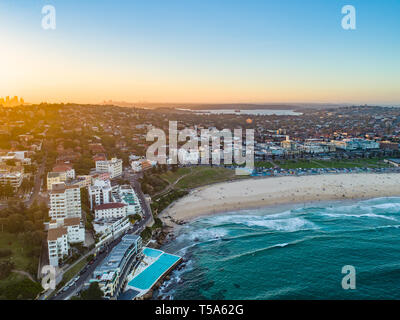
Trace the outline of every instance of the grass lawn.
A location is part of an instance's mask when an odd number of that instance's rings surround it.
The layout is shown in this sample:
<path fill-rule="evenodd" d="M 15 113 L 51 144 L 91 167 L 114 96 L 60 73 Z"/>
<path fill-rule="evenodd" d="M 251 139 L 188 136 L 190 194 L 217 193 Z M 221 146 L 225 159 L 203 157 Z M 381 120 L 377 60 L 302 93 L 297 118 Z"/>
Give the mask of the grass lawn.
<path fill-rule="evenodd" d="M 33 258 L 29 256 L 30 248 L 23 245 L 23 243 L 19 240 L 17 235 L 5 232 L 1 233 L 0 231 L 0 248 L 7 249 L 11 249 L 12 253 L 11 257 L 0 258 L 1 260 L 11 259 L 15 265 L 15 269 L 21 270 L 29 272 L 33 269 L 37 268 L 39 257 L 35 257 Z M 31 268 L 33 264 L 36 268 Z"/>
<path fill-rule="evenodd" d="M 277 165 L 278 165 L 283 169 L 294 169 L 301 168 L 305 169 L 312 168 L 350 168 L 365 167 L 374 168 L 387 167 L 391 166 L 385 163 L 384 164 L 383 159 L 374 158 L 376 159 L 354 159 L 332 160 L 309 160 L 311 161 L 303 160 L 298 161 L 294 160 L 280 161 L 276 161 Z"/>
<path fill-rule="evenodd" d="M 267 161 L 255 161 L 254 166 L 255 164 L 255 167 L 273 168 L 274 166 L 271 162 Z"/>
<path fill-rule="evenodd" d="M 378 159 L 350 159 L 348 160 L 343 160 L 321 161 L 317 161 L 317 162 L 322 164 L 326 167 L 335 168 L 350 168 L 362 167 L 377 168 L 382 167 L 386 167 L 390 166 L 382 161 L 384 160 Z"/>
<path fill-rule="evenodd" d="M 323 163 L 325 162 L 323 161 L 318 161 L 318 162 L 314 160 L 310 161 L 304 160 L 297 161 L 293 160 L 288 160 L 286 161 L 281 161 L 281 163 L 277 164 L 283 169 L 294 169 L 301 168 L 305 169 L 312 168 L 322 168 L 326 167 Z"/>
<path fill-rule="evenodd" d="M 169 171 L 159 176 L 163 179 L 169 182 L 169 183 L 173 183 L 181 177 L 186 174 L 190 172 L 190 168 L 178 168 L 175 172 L 171 171 Z"/>
<path fill-rule="evenodd" d="M 218 167 L 193 167 L 192 172 L 183 178 L 177 183 L 176 187 L 182 189 L 189 189 L 198 187 L 210 184 L 234 179 L 243 178 L 243 176 L 239 176 L 235 175 L 235 170 Z"/>

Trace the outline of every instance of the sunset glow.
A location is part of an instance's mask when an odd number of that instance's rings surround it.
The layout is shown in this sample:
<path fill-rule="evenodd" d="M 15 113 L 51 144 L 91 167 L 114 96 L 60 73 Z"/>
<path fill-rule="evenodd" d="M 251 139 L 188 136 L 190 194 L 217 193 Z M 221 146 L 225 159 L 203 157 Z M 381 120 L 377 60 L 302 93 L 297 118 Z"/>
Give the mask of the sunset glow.
<path fill-rule="evenodd" d="M 2 43 L 0 54 L 0 96 L 23 96 L 27 102 L 36 103 L 43 101 L 56 102 L 98 103 L 104 100 L 163 102 L 311 102 L 400 104 L 400 71 L 398 31 L 400 27 L 398 16 L 400 5 L 399 1 L 352 1 L 357 8 L 357 29 L 349 31 L 341 29 L 343 1 L 332 1 L 321 6 L 322 1 L 246 1 L 246 5 L 241 1 L 109 1 L 52 1 L 57 13 L 57 30 L 42 30 L 41 25 L 41 9 L 48 1 L 17 1 L 5 0 L 0 3 L 0 32 Z"/>

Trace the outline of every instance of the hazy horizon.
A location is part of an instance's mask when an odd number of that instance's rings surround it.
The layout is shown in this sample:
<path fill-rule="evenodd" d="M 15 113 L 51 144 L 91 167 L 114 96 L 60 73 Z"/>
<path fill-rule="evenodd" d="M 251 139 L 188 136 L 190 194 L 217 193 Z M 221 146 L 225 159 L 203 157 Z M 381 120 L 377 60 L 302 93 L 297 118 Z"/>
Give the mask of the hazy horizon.
<path fill-rule="evenodd" d="M 98 104 L 105 100 L 125 101 L 129 103 L 216 104 L 287 104 L 291 103 L 400 105 L 400 69 L 398 32 L 400 25 L 397 13 L 400 9 L 400 2 L 389 0 L 384 2 L 354 0 L 351 4 L 356 8 L 357 30 L 344 30 L 341 25 L 343 1 L 294 0 L 270 1 L 251 0 L 247 2 L 178 0 L 164 1 L 112 1 L 100 0 L 95 3 L 76 1 L 22 1 L 2 0 L 0 4 L 0 28 L 4 45 L 0 53 L 0 69 L 3 75 L 0 79 L 1 96 L 22 96 L 28 102 L 73 103 Z M 56 10 L 56 30 L 42 29 L 42 7 L 51 4 Z"/>

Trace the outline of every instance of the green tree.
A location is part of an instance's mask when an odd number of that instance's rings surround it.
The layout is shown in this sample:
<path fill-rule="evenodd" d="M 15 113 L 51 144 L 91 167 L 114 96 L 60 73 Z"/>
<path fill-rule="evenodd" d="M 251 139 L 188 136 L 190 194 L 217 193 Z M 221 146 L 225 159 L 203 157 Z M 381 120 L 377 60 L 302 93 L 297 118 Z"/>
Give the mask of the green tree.
<path fill-rule="evenodd" d="M 103 292 L 100 288 L 97 282 L 92 282 L 87 290 L 82 291 L 81 294 L 81 299 L 84 300 L 102 300 L 103 298 Z"/>

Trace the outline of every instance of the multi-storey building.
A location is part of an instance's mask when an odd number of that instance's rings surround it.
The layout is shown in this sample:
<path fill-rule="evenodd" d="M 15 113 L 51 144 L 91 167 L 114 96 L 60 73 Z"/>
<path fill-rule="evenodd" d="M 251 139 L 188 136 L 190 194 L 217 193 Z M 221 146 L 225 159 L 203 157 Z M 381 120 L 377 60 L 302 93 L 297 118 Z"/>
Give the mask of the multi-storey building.
<path fill-rule="evenodd" d="M 132 215 L 137 214 L 142 215 L 142 208 L 139 199 L 137 195 L 130 185 L 118 185 L 120 186 L 115 186 L 113 189 L 112 195 L 114 202 L 124 203 L 127 207 L 127 215 Z"/>
<path fill-rule="evenodd" d="M 64 183 L 54 184 L 50 193 L 50 205 L 49 216 L 53 219 L 62 218 L 81 217 L 81 201 L 80 190 L 79 186 L 74 185 L 68 186 Z"/>
<path fill-rule="evenodd" d="M 345 150 L 350 151 L 359 149 L 362 150 L 378 149 L 380 147 L 380 143 L 372 140 L 353 138 L 354 139 L 333 140 L 330 142 L 337 147 L 336 148 Z"/>
<path fill-rule="evenodd" d="M 114 218 L 110 219 L 98 219 L 94 220 L 93 225 L 94 229 L 96 233 L 99 237 L 95 247 L 99 248 L 102 247 L 105 243 L 110 242 L 114 240 L 123 233 L 127 231 L 131 226 L 131 224 L 128 218 Z"/>
<path fill-rule="evenodd" d="M 93 183 L 93 185 L 88 188 L 89 194 L 90 208 L 93 210 L 95 206 L 96 206 L 107 203 L 112 202 L 112 196 L 111 198 L 112 190 L 111 184 L 109 180 L 101 180 L 95 179 Z"/>
<path fill-rule="evenodd" d="M 70 179 L 75 179 L 75 170 L 70 166 L 65 164 L 62 164 L 54 166 L 52 171 L 55 172 L 59 173 L 63 176 L 65 180 L 63 181 Z"/>
<path fill-rule="evenodd" d="M 5 185 L 10 184 L 14 189 L 18 189 L 21 185 L 23 180 L 24 175 L 24 171 L 23 167 L 14 167 L 5 165 L 1 165 L 0 168 L 0 184 Z"/>
<path fill-rule="evenodd" d="M 69 249 L 70 247 L 68 241 L 68 231 L 66 227 L 60 227 L 56 228 L 49 229 L 47 238 L 48 248 L 49 259 L 50 265 L 55 266 L 59 266 L 59 260 L 63 258 L 68 255 Z"/>
<path fill-rule="evenodd" d="M 122 175 L 122 165 L 123 161 L 121 159 L 113 158 L 110 160 L 102 160 L 96 161 L 96 171 L 99 172 L 106 172 L 110 173 L 111 180 L 112 179 L 118 177 Z"/>
<path fill-rule="evenodd" d="M 104 297 L 108 299 L 116 297 L 120 291 L 122 282 L 125 278 L 126 274 L 132 265 L 141 258 L 142 248 L 142 241 L 140 236 L 136 235 L 125 235 L 122 239 L 120 243 L 115 246 L 110 253 L 96 269 L 93 274 L 93 279 L 89 282 L 98 282 L 100 289 L 104 292 Z"/>
<path fill-rule="evenodd" d="M 60 173 L 52 172 L 48 172 L 47 177 L 47 190 L 52 190 L 52 186 L 56 184 L 58 184 L 66 180 L 62 180 L 62 176 Z"/>
<path fill-rule="evenodd" d="M 89 187 L 92 183 L 92 176 L 90 175 L 78 175 L 77 178 L 81 187 Z"/>
<path fill-rule="evenodd" d="M 67 233 L 68 242 L 71 243 L 81 243 L 85 241 L 85 229 L 81 220 L 79 217 L 74 217 L 70 218 L 60 218 L 51 220 L 48 225 L 49 230 L 52 229 L 56 228 L 65 227 L 67 230 L 68 235 Z"/>
<path fill-rule="evenodd" d="M 51 190 L 53 185 L 70 180 L 75 179 L 75 171 L 71 166 L 65 165 L 58 165 L 54 167 L 52 172 L 48 172 L 47 177 L 47 190 Z"/>

